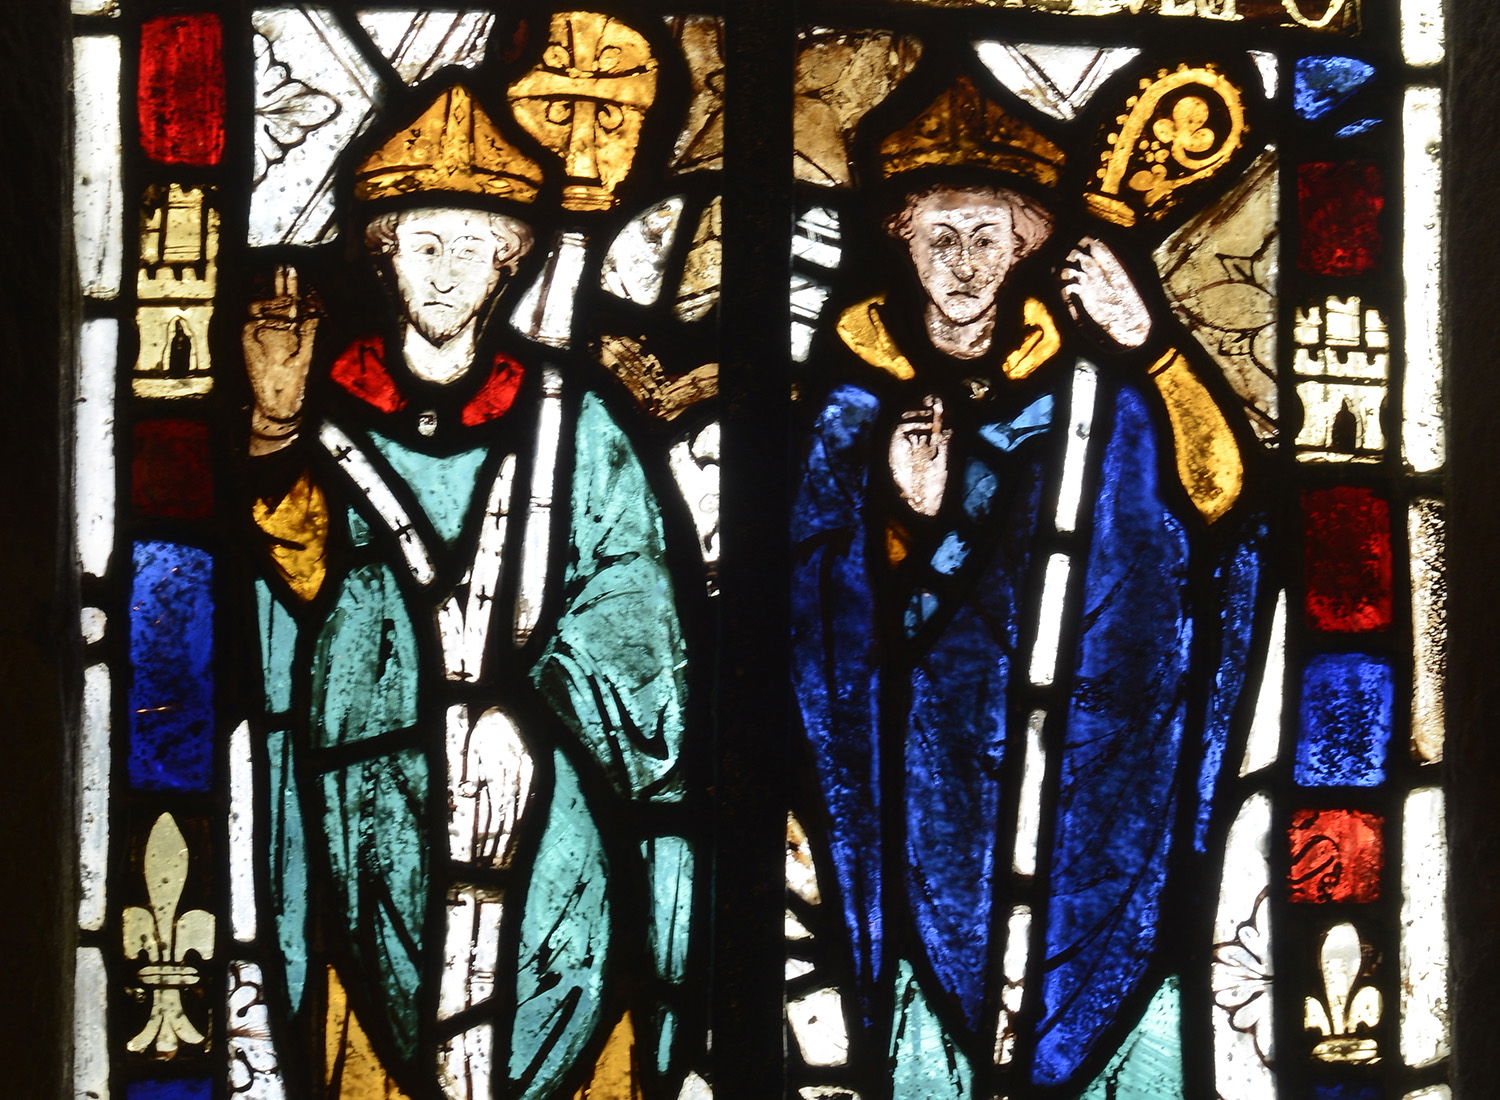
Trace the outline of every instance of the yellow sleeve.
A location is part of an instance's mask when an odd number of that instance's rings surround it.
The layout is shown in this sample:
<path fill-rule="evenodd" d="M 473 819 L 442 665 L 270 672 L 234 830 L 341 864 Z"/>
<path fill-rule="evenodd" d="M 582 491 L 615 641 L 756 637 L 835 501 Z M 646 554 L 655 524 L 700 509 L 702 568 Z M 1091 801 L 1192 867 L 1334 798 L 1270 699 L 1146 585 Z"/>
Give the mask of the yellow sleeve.
<path fill-rule="evenodd" d="M 329 511 L 325 495 L 308 473 L 304 473 L 280 500 L 262 498 L 253 502 L 252 515 L 255 523 L 268 537 L 268 550 L 273 563 L 282 577 L 297 596 L 304 601 L 312 600 L 320 589 L 326 576 L 326 559 L 329 525 Z"/>
<path fill-rule="evenodd" d="M 1232 508 L 1243 488 L 1244 470 L 1239 444 L 1224 414 L 1211 393 L 1194 374 L 1186 358 L 1173 349 L 1164 355 L 1149 369 L 1151 378 L 1164 401 L 1174 436 L 1176 465 L 1179 477 L 1192 502 L 1209 523 L 1215 522 Z"/>

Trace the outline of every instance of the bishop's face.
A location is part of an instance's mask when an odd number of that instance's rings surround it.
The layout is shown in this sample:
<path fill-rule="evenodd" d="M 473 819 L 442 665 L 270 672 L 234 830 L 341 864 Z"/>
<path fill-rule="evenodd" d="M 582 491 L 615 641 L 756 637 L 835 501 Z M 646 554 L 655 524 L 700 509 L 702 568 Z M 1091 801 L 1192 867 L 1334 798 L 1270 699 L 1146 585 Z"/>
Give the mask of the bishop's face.
<path fill-rule="evenodd" d="M 1021 254 L 1011 207 L 989 190 L 953 189 L 930 192 L 914 200 L 909 209 L 909 251 L 918 277 L 932 305 L 952 324 L 961 326 L 980 321 L 994 310 L 997 296 Z"/>
<path fill-rule="evenodd" d="M 499 287 L 504 266 L 513 254 L 492 229 L 489 215 L 457 209 L 425 209 L 403 214 L 395 230 L 395 248 L 391 258 L 398 292 L 410 322 L 429 343 L 439 347 L 466 329 L 477 317 Z"/>

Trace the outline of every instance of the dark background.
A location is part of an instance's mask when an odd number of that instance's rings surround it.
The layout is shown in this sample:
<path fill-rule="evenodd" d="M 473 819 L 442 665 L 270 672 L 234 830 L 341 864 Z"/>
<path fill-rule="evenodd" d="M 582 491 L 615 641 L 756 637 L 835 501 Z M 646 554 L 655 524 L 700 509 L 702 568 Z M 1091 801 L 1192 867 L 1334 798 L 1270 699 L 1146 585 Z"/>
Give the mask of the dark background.
<path fill-rule="evenodd" d="M 64 697 L 78 624 L 59 549 L 66 545 L 64 414 L 74 306 L 65 228 L 69 17 L 64 0 L 8 0 L 0 8 L 0 258 L 0 719 L 0 1093 L 18 1100 L 66 1096 L 73 939 L 68 718 Z M 1490 0 L 1467 0 L 1450 10 L 1449 183 L 1450 629 L 1448 774 L 1451 822 L 1456 1094 L 1462 1100 L 1494 1097 L 1500 1050 L 1500 785 L 1500 582 L 1500 397 L 1494 320 L 1500 305 L 1500 158 L 1495 121 L 1500 104 L 1500 9 Z M 768 849 L 737 868 L 770 870 L 770 888 L 722 879 L 720 938 L 760 946 L 779 944 L 780 812 L 754 799 L 723 811 L 725 837 L 767 832 Z M 723 730 L 724 779 L 746 794 L 768 789 L 771 769 L 756 757 L 777 704 L 762 675 L 779 662 L 725 653 L 720 704 L 745 702 Z M 774 217 L 783 197 L 778 187 L 756 190 L 756 150 L 746 144 L 729 172 L 726 249 L 732 278 L 775 271 L 787 227 Z M 769 1100 L 780 1060 L 781 1026 L 774 1015 L 756 1028 L 716 1027 L 720 1097 Z M 770 390 L 764 384 L 735 394 L 735 388 L 785 329 L 765 323 L 786 308 L 726 289 L 725 347 L 737 349 L 724 365 L 729 400 L 749 414 Z M 780 992 L 780 973 L 755 973 L 746 952 L 721 962 L 715 1014 L 720 1025 L 763 1020 Z M 740 41 L 770 43 L 790 21 L 789 0 L 739 0 L 727 6 L 750 34 Z M 743 54 L 730 63 L 746 91 L 758 86 L 776 103 L 789 85 L 789 63 L 754 64 Z M 769 483 L 725 520 L 726 553 L 759 509 L 777 505 L 782 489 Z M 737 622 L 774 635 L 779 611 L 748 601 L 725 605 L 727 638 Z M 786 140 L 771 103 L 746 104 L 729 121 L 761 119 L 760 151 Z M 748 443 L 742 458 L 775 460 L 786 440 L 779 427 Z M 774 580 L 776 554 L 746 564 Z"/>

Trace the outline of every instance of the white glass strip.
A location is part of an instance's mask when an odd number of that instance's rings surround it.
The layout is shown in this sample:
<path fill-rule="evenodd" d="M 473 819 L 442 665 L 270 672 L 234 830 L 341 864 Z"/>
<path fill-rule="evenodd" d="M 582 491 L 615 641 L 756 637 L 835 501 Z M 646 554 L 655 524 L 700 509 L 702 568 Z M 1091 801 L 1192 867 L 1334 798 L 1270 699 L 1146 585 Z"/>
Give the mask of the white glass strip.
<path fill-rule="evenodd" d="M 237 960 L 229 965 L 229 977 L 227 1036 L 229 1093 L 237 1100 L 285 1100 L 286 1091 L 270 1029 L 269 1014 L 265 998 L 265 980 L 259 965 Z"/>
<path fill-rule="evenodd" d="M 560 233 L 538 279 L 521 297 L 513 317 L 515 328 L 530 338 L 556 348 L 568 348 L 571 342 L 574 304 L 587 253 L 587 236 L 580 232 L 568 231 Z"/>
<path fill-rule="evenodd" d="M 1080 362 L 1074 372 L 1070 406 L 1069 432 L 1066 443 L 1062 476 L 1055 516 L 1056 529 L 1063 534 L 1075 531 L 1080 507 L 1083 477 L 1090 433 L 1096 405 L 1097 369 L 1087 362 Z"/>
<path fill-rule="evenodd" d="M 458 1013 L 488 1000 L 494 993 L 504 905 L 500 889 L 464 884 L 451 888 L 447 902 L 447 928 L 445 940 L 443 972 L 440 979 L 438 1019 L 448 1019 Z"/>
<path fill-rule="evenodd" d="M 841 994 L 834 988 L 823 988 L 786 1003 L 786 1014 L 805 1063 L 810 1066 L 828 1067 L 846 1064 L 848 1057 L 848 1033 L 844 1019 Z"/>
<path fill-rule="evenodd" d="M 550 540 L 555 471 L 562 423 L 561 397 L 563 377 L 555 368 L 547 367 L 543 377 L 543 398 L 538 423 L 537 446 L 530 487 L 529 505 L 522 551 L 520 581 L 515 610 L 514 637 L 517 644 L 525 643 L 539 622 L 546 589 L 548 548 Z"/>
<path fill-rule="evenodd" d="M 81 571 L 101 577 L 107 572 L 114 542 L 114 519 L 116 492 L 114 418 L 118 331 L 116 320 L 98 319 L 85 322 L 80 335 L 74 420 L 75 457 L 74 470 L 76 534 L 78 564 Z"/>
<path fill-rule="evenodd" d="M 1037 686 L 1050 686 L 1055 676 L 1063 615 L 1062 614 L 1070 570 L 1070 562 L 1066 554 L 1056 553 L 1049 558 L 1045 574 L 1036 641 L 1033 649 L 1030 667 L 1030 681 Z"/>
<path fill-rule="evenodd" d="M 1042 741 L 1042 733 L 1045 722 L 1045 712 L 1038 710 L 1030 715 L 1027 728 L 1022 782 L 1018 797 L 1017 826 L 1012 868 L 1017 875 L 1030 876 L 1035 875 L 1039 832 L 1042 813 L 1042 788 L 1046 767 L 1046 756 Z"/>
<path fill-rule="evenodd" d="M 74 40 L 74 236 L 80 284 L 85 295 L 111 299 L 119 295 L 123 254 L 124 198 L 122 188 L 122 151 L 120 93 L 121 50 L 117 36 L 80 36 Z"/>
<path fill-rule="evenodd" d="M 1278 596 L 1274 613 L 1265 667 L 1262 676 L 1245 752 L 1238 774 L 1245 776 L 1275 763 L 1279 750 L 1282 711 L 1284 698 L 1286 622 L 1286 593 L 1281 591 Z"/>
<path fill-rule="evenodd" d="M 1449 1054 L 1448 977 L 1449 954 L 1447 928 L 1445 920 L 1448 864 L 1443 793 L 1437 787 L 1426 787 L 1414 790 L 1407 796 L 1403 826 L 1403 852 L 1400 961 L 1401 991 L 1400 1047 L 1403 1060 L 1412 1067 L 1429 1066 Z"/>
<path fill-rule="evenodd" d="M 72 0 L 71 7 L 71 13 L 75 15 L 104 15 L 112 17 L 117 17 L 119 13 L 118 6 L 118 0 Z"/>
<path fill-rule="evenodd" d="M 95 607 L 82 607 L 80 611 L 80 634 L 85 644 L 94 644 L 103 640 L 107 627 L 107 616 L 102 609 Z"/>
<path fill-rule="evenodd" d="M 230 912 L 232 932 L 236 940 L 246 943 L 253 942 L 257 935 L 255 894 L 254 785 L 250 732 L 248 722 L 241 722 L 231 734 L 229 754 L 230 785 L 229 840 Z"/>
<path fill-rule="evenodd" d="M 1215 1075 L 1219 1100 L 1260 1100 L 1277 1095 L 1272 1069 L 1273 1003 L 1268 902 L 1270 875 L 1267 848 L 1271 818 L 1270 798 L 1258 791 L 1243 803 L 1228 835 L 1214 929 L 1214 954 L 1211 968 L 1212 1012 Z"/>
<path fill-rule="evenodd" d="M 713 1093 L 711 1088 L 705 1080 L 696 1073 L 690 1072 L 684 1082 L 676 1100 L 713 1100 Z M 859 1100 L 850 1094 L 852 1100 Z"/>
<path fill-rule="evenodd" d="M 379 473 L 346 433 L 332 423 L 326 422 L 319 428 L 319 441 L 344 470 L 396 536 L 408 568 L 419 584 L 426 585 L 434 579 L 435 573 L 431 558 L 417 533 L 410 517 Z"/>
<path fill-rule="evenodd" d="M 1443 265 L 1441 199 L 1443 178 L 1441 168 L 1442 106 L 1440 89 L 1427 84 L 1406 88 L 1403 111 L 1403 151 L 1404 207 L 1402 227 L 1406 325 L 1405 343 L 1406 367 L 1403 394 L 1403 451 L 1407 465 L 1417 472 L 1433 472 L 1442 466 L 1445 454 L 1442 396 L 1443 340 L 1440 279 Z"/>
<path fill-rule="evenodd" d="M 1013 1060 L 1016 1037 L 1015 1020 L 1022 1007 L 1025 975 L 1029 956 L 1031 922 L 1032 914 L 1029 906 L 1021 905 L 1013 909 L 1008 920 L 1007 937 L 1002 963 L 1004 983 L 1001 994 L 1001 1009 L 994 1053 L 995 1065 L 1005 1065 Z"/>
<path fill-rule="evenodd" d="M 388 58 L 399 75 L 408 84 L 420 83 L 447 65 L 478 66 L 483 60 L 494 18 L 493 14 L 483 12 L 361 11 L 356 17 L 378 50 Z"/>
<path fill-rule="evenodd" d="M 1401 43 L 1403 55 L 1408 64 L 1414 66 L 1434 66 L 1442 63 L 1445 52 L 1445 32 L 1443 16 L 1443 0 L 1401 0 Z"/>
<path fill-rule="evenodd" d="M 1448 1085 L 1436 1085 L 1409 1093 L 1405 1096 L 1403 1100 L 1450 1100 L 1452 1094 Z"/>
<path fill-rule="evenodd" d="M 1412 500 L 1408 515 L 1408 527 L 1412 584 L 1413 682 L 1411 714 L 1411 745 L 1417 760 L 1429 763 L 1442 760 L 1445 732 L 1444 688 L 1446 656 L 1446 625 L 1445 526 L 1442 502 L 1427 497 Z"/>
<path fill-rule="evenodd" d="M 493 1024 L 480 1024 L 457 1035 L 439 1046 L 437 1057 L 438 1065 L 438 1080 L 444 1096 L 451 1100 L 478 1100 L 492 1096 L 491 1075 L 493 1063 Z"/>
<path fill-rule="evenodd" d="M 720 557 L 720 426 L 718 421 L 712 421 L 694 433 L 683 437 L 671 447 L 668 457 L 671 471 L 689 509 L 699 541 L 699 549 L 705 563 L 714 566 Z"/>
<path fill-rule="evenodd" d="M 1249 55 L 1259 74 L 1264 88 L 1267 99 L 1273 99 L 1277 96 L 1278 84 L 1278 62 L 1277 55 L 1268 51 L 1251 50 Z"/>
<path fill-rule="evenodd" d="M 110 1094 L 107 1012 L 108 989 L 106 971 L 101 951 L 96 948 L 80 947 L 76 953 L 74 991 L 73 1079 L 74 1096 L 80 1100 L 109 1100 Z"/>
<path fill-rule="evenodd" d="M 85 669 L 81 718 L 77 755 L 79 774 L 78 804 L 79 856 L 79 926 L 85 930 L 98 931 L 103 929 L 106 917 L 106 881 L 108 866 L 109 817 L 111 680 L 108 665 L 101 663 Z"/>

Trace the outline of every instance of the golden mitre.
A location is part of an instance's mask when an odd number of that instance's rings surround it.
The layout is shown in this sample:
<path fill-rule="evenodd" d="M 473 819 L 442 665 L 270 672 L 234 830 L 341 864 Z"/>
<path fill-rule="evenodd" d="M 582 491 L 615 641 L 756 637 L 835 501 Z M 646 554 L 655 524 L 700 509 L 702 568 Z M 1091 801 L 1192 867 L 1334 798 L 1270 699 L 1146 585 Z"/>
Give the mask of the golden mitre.
<path fill-rule="evenodd" d="M 417 119 L 400 129 L 357 168 L 355 194 L 359 200 L 373 200 L 426 192 L 442 192 L 492 196 L 522 203 L 533 202 L 544 177 L 540 166 L 517 147 L 508 142 L 467 88 L 460 84 L 445 90 Z"/>
<path fill-rule="evenodd" d="M 1044 187 L 1055 186 L 1065 157 L 1061 148 L 1034 127 L 1006 112 L 1003 107 L 987 98 L 967 76 L 961 76 L 914 119 L 882 141 L 879 152 L 882 175 L 887 178 L 912 170 L 934 167 L 971 167 L 989 169 L 1030 180 Z"/>

